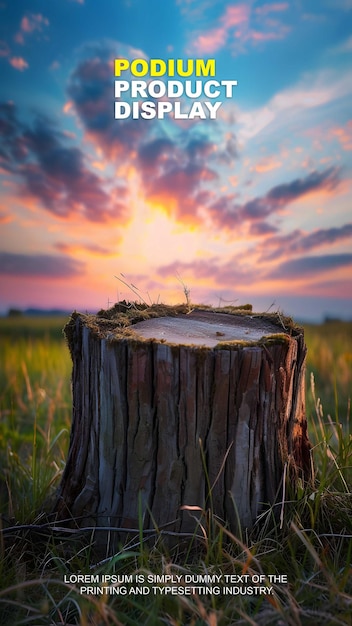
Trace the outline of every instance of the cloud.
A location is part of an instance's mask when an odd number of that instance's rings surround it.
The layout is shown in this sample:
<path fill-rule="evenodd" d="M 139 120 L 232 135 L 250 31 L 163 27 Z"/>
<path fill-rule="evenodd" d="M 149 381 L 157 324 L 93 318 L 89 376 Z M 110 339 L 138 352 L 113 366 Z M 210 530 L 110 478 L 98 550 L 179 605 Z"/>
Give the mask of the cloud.
<path fill-rule="evenodd" d="M 154 203 L 160 204 L 178 220 L 197 222 L 201 196 L 205 198 L 205 190 L 204 186 L 218 178 L 216 171 L 207 165 L 215 151 L 215 145 L 203 136 L 194 134 L 190 131 L 186 134 L 182 134 L 173 140 L 166 138 L 158 138 L 141 144 L 138 150 L 137 164 L 139 172 L 143 182 L 143 191 L 146 199 Z"/>
<path fill-rule="evenodd" d="M 209 30 L 199 34 L 193 44 L 193 48 L 199 55 L 213 53 L 224 47 L 228 41 L 231 31 L 236 38 L 241 38 L 242 34 L 242 29 L 248 28 L 250 13 L 250 6 L 243 4 L 237 5 L 228 5 L 223 13 L 218 20 L 218 25 Z"/>
<path fill-rule="evenodd" d="M 265 294 L 267 298 L 275 298 L 278 293 L 287 291 L 292 296 L 292 291 L 288 287 L 290 281 L 301 280 L 300 295 L 306 291 L 310 279 L 314 279 L 314 287 L 315 293 L 328 294 L 321 287 L 323 283 L 319 278 L 328 272 L 352 266 L 352 254 L 342 254 L 318 256 L 308 256 L 298 259 L 283 262 L 277 266 L 269 267 L 261 262 L 257 263 L 253 262 L 253 255 L 248 249 L 245 254 L 241 253 L 234 254 L 229 258 L 217 256 L 212 256 L 187 262 L 177 261 L 156 268 L 156 275 L 160 277 L 161 282 L 168 282 L 181 279 L 197 296 L 202 293 L 202 298 L 213 299 L 217 295 L 224 303 L 224 298 L 231 299 L 233 304 L 239 293 L 247 299 L 249 293 L 257 293 L 257 297 L 261 294 Z M 287 281 L 287 285 L 278 287 L 273 281 Z"/>
<path fill-rule="evenodd" d="M 19 31 L 15 34 L 15 42 L 24 45 L 26 37 L 35 33 L 42 33 L 45 28 L 49 26 L 49 20 L 41 14 L 28 13 L 22 17 Z"/>
<path fill-rule="evenodd" d="M 231 196 L 220 198 L 209 207 L 210 213 L 214 222 L 220 227 L 231 228 L 237 224 L 244 221 L 254 222 L 257 221 L 262 222 L 265 218 L 286 208 L 290 203 L 311 193 L 323 190 L 327 191 L 331 191 L 337 188 L 341 181 L 339 171 L 335 168 L 329 168 L 321 172 L 314 171 L 304 178 L 299 178 L 294 180 L 289 183 L 280 184 L 272 188 L 265 196 L 257 197 L 243 204 L 239 204 L 232 200 Z"/>
<path fill-rule="evenodd" d="M 352 254 L 346 253 L 344 254 L 314 256 L 309 256 L 287 261 L 281 264 L 275 269 L 267 274 L 267 278 L 272 279 L 288 279 L 290 278 L 305 279 L 310 276 L 341 268 L 352 266 Z"/>
<path fill-rule="evenodd" d="M 137 160 L 139 168 L 147 174 L 143 183 L 148 184 L 148 178 L 151 167 L 155 175 L 169 174 L 169 172 L 184 169 L 189 169 L 190 177 L 192 177 L 193 173 L 203 169 L 205 162 L 210 160 L 212 154 L 216 153 L 216 146 L 206 137 L 194 134 L 191 129 L 188 134 L 180 135 L 173 140 L 165 137 L 162 137 L 141 143 L 138 149 L 138 156 Z M 202 176 L 200 172 L 200 181 Z"/>
<path fill-rule="evenodd" d="M 340 227 L 333 227 L 325 229 L 318 229 L 310 233 L 306 233 L 299 228 L 286 235 L 275 236 L 266 239 L 263 247 L 262 260 L 271 260 L 279 258 L 282 256 L 290 256 L 316 249 L 326 245 L 330 245 L 352 238 L 352 223 L 348 223 Z"/>
<path fill-rule="evenodd" d="M 250 229 L 250 234 L 254 236 L 259 236 L 261 237 L 278 232 L 278 228 L 264 221 L 258 221 L 252 223 Z M 263 247 L 267 248 L 266 247 L 267 243 L 267 239 L 265 239 L 265 243 Z"/>
<path fill-rule="evenodd" d="M 260 280 L 260 272 L 252 265 L 247 265 L 243 257 L 233 255 L 230 260 L 223 262 L 217 257 L 213 257 L 201 260 L 199 259 L 189 262 L 175 262 L 158 268 L 157 272 L 163 279 L 168 278 L 180 277 L 186 283 L 193 278 L 197 281 L 198 286 L 201 286 L 202 281 L 205 281 L 210 290 L 213 285 L 217 288 L 234 288 L 254 284 Z"/>
<path fill-rule="evenodd" d="M 216 172 L 204 166 L 190 165 L 186 167 L 177 167 L 152 180 L 146 190 L 146 196 L 148 199 L 161 204 L 178 219 L 199 223 L 198 216 L 198 210 L 197 193 L 204 182 L 214 181 L 217 177 Z"/>
<path fill-rule="evenodd" d="M 162 122 L 151 120 L 114 120 L 111 111 L 111 95 L 113 87 L 113 58 L 121 55 L 122 45 L 116 42 L 108 42 L 103 45 L 90 45 L 82 51 L 84 56 L 73 71 L 68 84 L 70 112 L 74 111 L 83 125 L 86 135 L 109 161 L 122 171 L 128 166 L 128 174 L 133 173 L 136 185 L 140 184 L 140 193 L 147 202 L 164 208 L 174 219 L 195 223 L 206 211 L 217 227 L 229 229 L 244 222 L 252 223 L 252 234 L 270 235 L 277 231 L 266 222 L 266 218 L 285 209 L 293 201 L 315 191 L 336 189 L 340 181 L 338 171 L 332 168 L 321 172 L 313 171 L 306 176 L 272 188 L 266 195 L 253 198 L 241 205 L 234 194 L 225 194 L 219 185 L 225 165 L 231 165 L 237 157 L 237 139 L 226 125 L 216 124 L 202 134 L 202 125 L 191 124 L 186 131 L 181 128 L 170 118 Z M 228 6 L 224 11 L 222 25 L 226 23 L 235 28 L 249 21 L 250 9 L 246 4 Z M 264 15 L 257 13 L 255 19 L 266 20 L 269 15 L 283 13 L 287 10 L 287 3 L 274 3 L 263 6 Z M 280 167 L 281 163 L 273 158 L 265 158 L 257 164 L 257 169 L 264 172 Z M 279 94 L 274 98 L 275 106 L 283 111 L 289 99 L 284 94 Z M 126 57 L 131 56 L 131 49 L 124 47 Z M 218 189 L 213 183 L 219 179 Z"/>
<path fill-rule="evenodd" d="M 41 31 L 44 25 L 47 26 L 50 24 L 47 18 L 40 14 L 30 14 L 23 17 L 21 21 L 21 30 L 27 33 L 31 33 L 35 31 Z"/>
<path fill-rule="evenodd" d="M 301 233 L 300 239 L 296 244 L 296 250 L 298 247 L 298 251 L 309 250 L 318 247 L 327 243 L 331 244 L 352 237 L 352 222 L 339 227 L 334 227 L 327 229 L 320 229 L 308 234 L 303 237 Z"/>
<path fill-rule="evenodd" d="M 26 69 L 28 69 L 29 65 L 26 60 L 22 57 L 11 57 L 9 60 L 10 65 L 16 69 L 20 71 L 22 71 Z"/>
<path fill-rule="evenodd" d="M 10 211 L 4 210 L 4 211 L 0 209 L 0 224 L 4 224 L 9 223 L 13 220 L 13 216 L 8 212 Z"/>
<path fill-rule="evenodd" d="M 254 167 L 253 168 L 254 171 L 258 173 L 265 173 L 272 170 L 279 168 L 282 166 L 282 162 L 277 159 L 277 157 L 273 156 L 267 156 L 269 157 L 264 157 L 258 161 Z"/>
<path fill-rule="evenodd" d="M 114 58 L 122 57 L 131 59 L 136 58 L 146 58 L 143 52 L 115 42 L 108 42 L 101 44 L 87 45 L 82 52 L 84 57 L 78 64 L 70 76 L 67 88 L 70 106 L 78 116 L 88 137 L 98 145 L 110 159 L 121 159 L 125 163 L 127 156 L 132 162 L 134 152 L 142 139 L 152 132 L 155 126 L 152 120 L 147 123 L 142 119 L 115 120 L 113 114 L 113 89 L 114 83 L 113 62 Z"/>
<path fill-rule="evenodd" d="M 338 140 L 342 148 L 347 151 L 352 151 L 352 120 L 350 120 L 343 126 L 338 126 L 331 129 L 329 133 L 328 133 L 330 137 L 335 138 Z"/>
<path fill-rule="evenodd" d="M 332 190 L 336 188 L 340 181 L 339 173 L 337 169 L 332 167 L 320 172 L 314 171 L 304 178 L 296 179 L 290 183 L 286 184 L 281 184 L 276 186 L 270 190 L 266 197 L 271 202 L 285 205 L 292 201 L 309 193 L 321 189 L 325 189 Z"/>
<path fill-rule="evenodd" d="M 323 70 L 314 74 L 307 73 L 299 83 L 276 94 L 262 107 L 244 112 L 238 111 L 237 116 L 237 123 L 239 127 L 238 135 L 241 142 L 246 142 L 265 131 L 273 135 L 274 131 L 288 132 L 288 131 L 296 133 L 298 125 L 300 133 L 307 132 L 306 127 L 310 129 L 317 119 L 313 117 L 320 108 L 345 97 L 350 97 L 352 93 L 352 72 L 346 71 L 342 74 L 337 74 L 329 70 Z"/>
<path fill-rule="evenodd" d="M 78 147 L 72 146 L 65 133 L 61 132 L 53 122 L 44 117 L 38 117 L 32 126 L 20 122 L 17 118 L 16 107 L 12 104 L 1 104 L 0 109 L 0 128 L 2 132 L 0 142 L 0 166 L 20 180 L 20 193 L 36 198 L 50 212 L 61 217 L 67 217 L 78 212 L 86 219 L 93 222 L 99 222 L 122 217 L 124 212 L 123 203 L 113 202 L 113 193 L 105 191 L 104 186 L 105 181 L 87 167 L 83 153 Z"/>
<path fill-rule="evenodd" d="M 114 252 L 97 244 L 86 244 L 82 243 L 74 244 L 69 244 L 65 242 L 57 242 L 54 247 L 61 252 L 68 254 L 73 252 L 76 253 L 77 251 L 82 252 L 87 252 L 91 254 L 105 257 L 114 254 Z"/>
<path fill-rule="evenodd" d="M 0 275 L 6 275 L 28 277 L 37 277 L 68 278 L 79 275 L 84 273 L 84 263 L 74 260 L 68 257 L 62 256 L 42 254 L 34 254 L 36 255 L 4 252 L 0 252 Z"/>
<path fill-rule="evenodd" d="M 193 46 L 197 54 L 203 55 L 207 54 L 211 54 L 224 47 L 226 43 L 227 39 L 227 29 L 224 27 L 218 27 L 199 35 Z"/>
<path fill-rule="evenodd" d="M 146 172 L 160 168 L 165 167 L 166 163 L 171 166 L 177 162 L 175 152 L 176 146 L 172 140 L 164 137 L 160 137 L 141 144 L 138 150 L 138 162 L 141 169 Z"/>
<path fill-rule="evenodd" d="M 103 60 L 99 58 L 91 58 L 81 62 L 72 74 L 69 81 L 68 89 L 68 93 L 80 117 L 88 130 L 101 132 L 107 129 L 112 124 L 111 103 L 113 80 L 113 70 L 112 65 L 109 59 Z"/>
<path fill-rule="evenodd" d="M 193 136 L 190 133 L 190 138 L 187 144 L 185 149 L 191 163 L 193 163 L 199 160 L 203 162 L 205 159 L 209 159 L 211 155 L 214 155 L 217 151 L 217 146 L 213 143 L 205 136 Z M 230 154 L 232 150 L 232 156 L 237 156 L 235 144 L 232 144 L 230 138 L 226 145 L 226 149 Z"/>
<path fill-rule="evenodd" d="M 5 170 L 11 172 L 15 171 L 17 162 L 21 162 L 25 157 L 27 152 L 24 144 L 23 135 L 23 129 L 21 130 L 16 114 L 16 107 L 12 102 L 0 103 L 0 166 Z"/>
<path fill-rule="evenodd" d="M 191 49 L 200 55 L 214 53 L 227 45 L 234 54 L 246 53 L 248 45 L 254 45 L 258 43 L 283 39 L 290 32 L 290 28 L 282 23 L 279 19 L 273 19 L 270 15 L 282 13 L 289 8 L 288 3 L 268 3 L 254 10 L 248 3 L 228 4 L 211 29 L 196 33 L 192 33 Z"/>
<path fill-rule="evenodd" d="M 121 56 L 123 49 L 129 59 L 133 49 L 127 48 L 116 42 L 109 42 L 104 45 L 89 46 L 84 52 L 88 57 L 80 61 L 70 77 L 67 90 L 70 104 L 70 112 L 74 111 L 83 125 L 86 136 L 116 167 L 125 171 L 128 164 L 128 173 L 134 176 L 135 185 L 140 184 L 140 193 L 147 202 L 161 206 L 177 220 L 193 221 L 197 220 L 199 194 L 203 192 L 208 184 L 218 178 L 216 165 L 232 162 L 237 156 L 235 136 L 231 133 L 227 134 L 222 146 L 218 135 L 214 142 L 209 138 L 208 133 L 202 132 L 202 125 L 192 121 L 184 131 L 171 117 L 163 121 L 136 119 L 117 120 L 113 119 L 111 108 L 111 93 L 113 93 L 113 58 Z M 216 134 L 215 123 L 213 129 Z"/>
<path fill-rule="evenodd" d="M 329 246 L 352 238 L 352 224 L 345 224 L 344 226 L 318 229 L 310 233 L 306 233 L 300 229 L 296 229 L 285 235 L 277 235 L 266 238 L 262 245 L 261 259 L 264 261 L 270 261 L 284 257 L 294 256 L 303 252 L 307 254 L 309 252 L 325 246 Z M 252 228 L 251 233 L 255 234 Z"/>

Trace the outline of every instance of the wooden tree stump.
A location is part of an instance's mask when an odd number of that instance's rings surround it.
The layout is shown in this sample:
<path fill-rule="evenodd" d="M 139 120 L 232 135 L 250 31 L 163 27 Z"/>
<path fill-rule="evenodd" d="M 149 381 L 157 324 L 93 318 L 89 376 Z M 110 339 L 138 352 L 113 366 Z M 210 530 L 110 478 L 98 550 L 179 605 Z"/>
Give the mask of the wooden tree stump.
<path fill-rule="evenodd" d="M 184 506 L 210 508 L 234 531 L 238 520 L 243 527 L 251 527 L 265 504 L 273 504 L 281 496 L 285 466 L 294 486 L 298 479 L 309 480 L 311 469 L 305 410 L 304 379 L 306 349 L 303 333 L 291 320 L 275 314 L 253 314 L 250 309 L 237 311 L 234 307 L 215 309 L 200 307 L 188 312 L 187 307 L 145 306 L 120 303 L 109 310 L 93 315 L 74 313 L 65 329 L 73 363 L 73 418 L 68 459 L 59 490 L 56 511 L 60 518 L 77 517 L 78 523 L 138 529 L 141 513 L 144 529 L 163 528 L 176 532 L 193 532 L 196 522 Z"/>

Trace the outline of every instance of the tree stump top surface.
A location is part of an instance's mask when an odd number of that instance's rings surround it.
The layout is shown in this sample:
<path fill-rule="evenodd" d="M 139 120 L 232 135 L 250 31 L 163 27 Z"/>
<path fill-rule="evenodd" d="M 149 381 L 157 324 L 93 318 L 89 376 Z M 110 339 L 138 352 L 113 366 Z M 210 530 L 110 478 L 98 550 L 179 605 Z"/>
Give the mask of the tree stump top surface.
<path fill-rule="evenodd" d="M 170 343 L 186 345 L 200 345 L 212 348 L 220 343 L 242 341 L 256 342 L 264 336 L 283 333 L 283 327 L 275 324 L 271 321 L 248 315 L 231 315 L 223 313 L 208 311 L 194 311 L 188 314 L 181 314 L 176 317 L 167 316 L 140 321 L 133 325 L 133 332 L 145 339 L 154 339 Z"/>
<path fill-rule="evenodd" d="M 185 305 L 170 306 L 161 304 L 149 306 L 137 303 L 131 304 L 121 301 L 108 310 L 101 310 L 96 315 L 77 313 L 72 314 L 70 322 L 66 325 L 65 332 L 70 348 L 73 343 L 73 331 L 76 319 L 80 318 L 82 324 L 90 329 L 93 335 L 101 339 L 106 339 L 110 342 L 123 340 L 137 342 L 153 342 L 209 348 L 208 349 L 250 345 L 269 343 L 280 343 L 288 341 L 290 337 L 302 334 L 302 329 L 295 325 L 292 319 L 277 313 L 254 313 L 251 306 L 214 308 L 200 304 L 191 309 Z"/>

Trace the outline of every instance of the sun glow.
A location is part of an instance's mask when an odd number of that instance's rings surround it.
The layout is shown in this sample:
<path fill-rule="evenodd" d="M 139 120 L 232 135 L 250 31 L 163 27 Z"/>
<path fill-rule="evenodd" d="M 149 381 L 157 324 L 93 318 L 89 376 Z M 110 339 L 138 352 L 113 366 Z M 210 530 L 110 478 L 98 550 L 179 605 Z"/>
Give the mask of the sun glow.
<path fill-rule="evenodd" d="M 201 233 L 195 228 L 186 228 L 177 223 L 163 206 L 152 206 L 139 199 L 134 208 L 133 217 L 124 230 L 124 237 L 120 247 L 120 258 L 127 267 L 135 272 L 140 273 L 142 268 L 166 265 L 180 258 L 184 261 L 191 260 L 200 244 Z"/>

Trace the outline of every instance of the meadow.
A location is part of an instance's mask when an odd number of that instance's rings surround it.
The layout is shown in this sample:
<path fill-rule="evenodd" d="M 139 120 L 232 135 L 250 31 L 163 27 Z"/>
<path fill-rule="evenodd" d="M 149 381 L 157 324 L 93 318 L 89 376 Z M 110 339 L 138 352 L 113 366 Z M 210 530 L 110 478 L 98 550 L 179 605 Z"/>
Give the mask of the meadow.
<path fill-rule="evenodd" d="M 336 322 L 304 326 L 308 350 L 306 396 L 308 428 L 315 471 L 315 484 L 303 486 L 293 495 L 288 484 L 285 501 L 280 503 L 281 515 L 279 522 L 270 508 L 261 516 L 253 530 L 235 536 L 208 511 L 202 513 L 202 541 L 166 548 L 160 535 L 147 544 L 140 530 L 114 556 L 98 564 L 94 559 L 94 533 L 68 533 L 56 526 L 49 516 L 55 491 L 64 467 L 68 448 L 71 419 L 71 360 L 62 332 L 65 318 L 20 317 L 0 318 L 0 624 L 69 625 L 111 625 L 228 626 L 235 624 L 291 626 L 352 624 L 352 441 L 350 421 L 350 400 L 352 388 L 352 323 Z M 257 595 L 194 594 L 186 595 L 156 593 L 107 595 L 82 594 L 75 576 L 79 573 L 85 575 L 132 577 L 139 582 L 157 574 L 176 576 L 208 576 L 259 577 L 268 592 Z"/>

